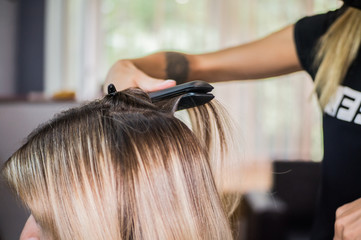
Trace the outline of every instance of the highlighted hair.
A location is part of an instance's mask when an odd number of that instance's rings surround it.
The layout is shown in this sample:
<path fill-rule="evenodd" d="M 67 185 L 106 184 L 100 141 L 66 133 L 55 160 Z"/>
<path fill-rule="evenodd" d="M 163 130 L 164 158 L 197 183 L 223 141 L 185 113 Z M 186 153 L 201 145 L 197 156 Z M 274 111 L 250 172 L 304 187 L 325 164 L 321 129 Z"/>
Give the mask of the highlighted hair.
<path fill-rule="evenodd" d="M 137 89 L 130 89 L 105 98 L 65 112 L 56 117 L 33 132 L 26 143 L 7 161 L 2 172 L 14 190 L 28 207 L 46 235 L 52 239 L 133 239 L 233 239 L 227 216 L 231 213 L 238 199 L 227 195 L 220 177 L 227 174 L 222 172 L 227 164 L 224 158 L 214 156 L 226 156 L 229 132 L 231 131 L 219 115 L 219 106 L 213 102 L 193 110 L 203 114 L 191 117 L 199 126 L 192 126 L 195 133 L 172 114 L 176 100 L 159 106 L 152 104 L 147 94 Z M 204 124 L 216 126 L 208 129 Z M 220 145 L 211 151 L 215 143 Z M 221 155 L 212 151 L 221 151 Z"/>

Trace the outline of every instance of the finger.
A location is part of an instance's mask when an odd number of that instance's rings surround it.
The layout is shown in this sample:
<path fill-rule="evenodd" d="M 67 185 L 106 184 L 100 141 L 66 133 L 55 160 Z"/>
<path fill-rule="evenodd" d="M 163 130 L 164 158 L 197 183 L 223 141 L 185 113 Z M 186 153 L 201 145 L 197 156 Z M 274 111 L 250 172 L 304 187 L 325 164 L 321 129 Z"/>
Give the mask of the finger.
<path fill-rule="evenodd" d="M 162 90 L 167 88 L 172 87 L 176 85 L 176 81 L 172 80 L 168 79 L 170 80 L 155 79 L 151 78 L 146 81 L 142 81 L 142 82 L 138 84 L 140 88 L 147 92 L 152 92 Z"/>
<path fill-rule="evenodd" d="M 332 240 L 341 240 L 343 239 L 344 225 L 345 224 L 344 221 L 345 221 L 343 217 L 342 219 L 340 216 L 340 207 L 336 212 L 336 220 L 334 226 L 334 239 Z"/>
<path fill-rule="evenodd" d="M 345 229 L 341 226 L 337 224 L 335 224 L 334 235 L 334 236 L 333 240 L 342 240 L 343 238 L 343 229 Z"/>

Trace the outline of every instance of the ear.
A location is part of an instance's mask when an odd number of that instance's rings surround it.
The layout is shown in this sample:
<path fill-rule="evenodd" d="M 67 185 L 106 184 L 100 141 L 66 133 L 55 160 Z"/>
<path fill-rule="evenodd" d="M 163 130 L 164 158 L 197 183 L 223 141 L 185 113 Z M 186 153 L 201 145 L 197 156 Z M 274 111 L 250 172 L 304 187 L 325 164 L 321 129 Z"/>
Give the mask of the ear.
<path fill-rule="evenodd" d="M 32 215 L 30 215 L 24 227 L 20 237 L 20 240 L 41 240 L 41 230 L 39 226 Z"/>

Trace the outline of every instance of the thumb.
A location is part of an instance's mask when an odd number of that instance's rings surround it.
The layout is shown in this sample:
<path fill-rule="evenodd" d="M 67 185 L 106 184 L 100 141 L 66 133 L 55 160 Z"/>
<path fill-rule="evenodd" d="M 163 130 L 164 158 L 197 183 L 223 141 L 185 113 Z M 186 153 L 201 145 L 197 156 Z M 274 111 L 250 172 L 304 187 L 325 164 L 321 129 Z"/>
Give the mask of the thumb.
<path fill-rule="evenodd" d="M 152 92 L 162 90 L 167 88 L 172 87 L 176 85 L 176 81 L 170 79 L 166 80 L 160 79 L 150 78 L 146 81 L 143 81 L 137 85 L 146 92 Z"/>

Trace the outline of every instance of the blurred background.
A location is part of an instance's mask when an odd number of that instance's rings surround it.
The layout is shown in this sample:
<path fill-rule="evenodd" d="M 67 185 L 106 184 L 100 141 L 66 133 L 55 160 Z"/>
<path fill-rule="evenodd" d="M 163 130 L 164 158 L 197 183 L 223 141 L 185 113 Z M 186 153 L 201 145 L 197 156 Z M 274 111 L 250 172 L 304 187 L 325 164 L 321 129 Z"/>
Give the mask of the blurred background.
<path fill-rule="evenodd" d="M 201 53 L 248 42 L 264 36 L 294 22 L 304 16 L 336 9 L 342 2 L 334 0 L 136 0 L 0 0 L 0 165 L 18 148 L 31 130 L 57 112 L 80 103 L 100 96 L 100 88 L 108 70 L 117 59 L 138 57 L 161 50 L 173 50 L 190 53 Z M 241 176 L 248 181 L 235 182 L 234 187 L 243 191 L 250 189 L 268 189 L 270 182 L 270 162 L 275 159 L 313 161 L 320 161 L 322 157 L 321 113 L 318 108 L 315 97 L 311 96 L 312 81 L 304 72 L 260 81 L 246 81 L 215 84 L 215 95 L 223 103 L 239 124 L 240 128 L 239 137 L 242 147 L 242 157 L 246 166 L 250 169 L 248 176 Z M 0 190 L 0 240 L 17 239 L 25 221 L 27 213 L 21 209 L 2 183 Z"/>

